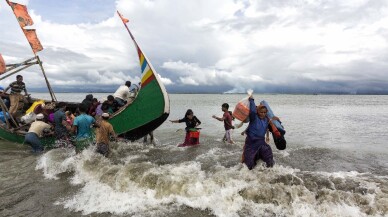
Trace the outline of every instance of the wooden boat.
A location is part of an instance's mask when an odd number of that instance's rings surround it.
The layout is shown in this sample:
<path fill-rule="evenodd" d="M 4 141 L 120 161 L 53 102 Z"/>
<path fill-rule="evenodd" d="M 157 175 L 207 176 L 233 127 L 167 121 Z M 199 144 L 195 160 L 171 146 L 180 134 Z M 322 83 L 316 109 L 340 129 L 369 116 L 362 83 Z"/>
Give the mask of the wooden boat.
<path fill-rule="evenodd" d="M 141 87 L 136 97 L 132 102 L 125 105 L 112 115 L 109 121 L 113 126 L 116 133 L 126 139 L 135 140 L 141 138 L 157 128 L 166 120 L 169 115 L 170 110 L 168 94 L 166 90 L 147 57 L 143 53 L 126 24 L 127 20 L 121 16 L 120 12 L 117 12 L 135 45 L 138 53 L 142 76 L 141 81 Z M 6 124 L 0 125 L 0 138 L 13 142 L 19 143 L 23 143 L 25 134 L 28 130 L 28 126 L 20 126 L 12 117 Z M 1 80 L 22 70 L 34 64 L 39 64 L 41 68 L 53 102 L 58 103 L 48 81 L 39 57 L 35 53 L 35 57 L 23 62 L 24 63 L 6 65 L 6 72 L 12 72 L 0 79 Z M 53 136 L 42 138 L 42 143 L 47 147 L 53 147 L 55 140 Z M 80 103 L 65 102 L 71 110 L 75 110 Z M 30 101 L 29 106 L 37 99 Z M 3 101 L 0 99 L 0 104 L 3 105 Z M 15 127 L 8 127 L 13 124 Z M 6 109 L 2 105 L 3 111 Z M 4 117 L 7 114 L 3 113 Z M 23 67 L 20 69 L 16 68 Z"/>
<path fill-rule="evenodd" d="M 143 52 L 126 24 L 129 21 L 122 16 L 117 10 L 117 12 L 129 34 L 137 50 L 142 76 L 140 90 L 135 100 L 128 106 L 124 109 L 120 111 L 109 120 L 109 121 L 114 127 L 115 132 L 123 136 L 124 138 L 133 140 L 141 138 L 158 127 L 168 118 L 170 110 L 169 100 L 167 92 L 162 82 L 147 57 Z"/>

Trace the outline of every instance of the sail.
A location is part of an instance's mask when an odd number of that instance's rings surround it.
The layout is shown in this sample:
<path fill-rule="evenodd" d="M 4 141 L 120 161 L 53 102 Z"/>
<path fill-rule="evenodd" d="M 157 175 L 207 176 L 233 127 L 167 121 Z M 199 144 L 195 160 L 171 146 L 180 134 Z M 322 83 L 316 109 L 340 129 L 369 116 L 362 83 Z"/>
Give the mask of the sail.
<path fill-rule="evenodd" d="M 3 58 L 1 54 L 0 55 L 0 74 L 1 74 L 5 73 L 6 69 L 6 66 Z"/>
<path fill-rule="evenodd" d="M 24 5 L 7 1 L 7 2 L 12 9 L 21 27 L 29 26 L 33 25 L 33 21 L 29 14 L 28 15 L 27 7 Z"/>

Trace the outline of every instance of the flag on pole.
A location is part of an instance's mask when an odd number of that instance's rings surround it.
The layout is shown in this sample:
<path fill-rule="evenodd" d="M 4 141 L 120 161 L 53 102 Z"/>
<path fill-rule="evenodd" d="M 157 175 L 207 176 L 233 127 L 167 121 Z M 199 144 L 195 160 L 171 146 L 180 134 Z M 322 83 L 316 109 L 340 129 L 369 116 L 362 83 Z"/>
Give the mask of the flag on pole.
<path fill-rule="evenodd" d="M 33 25 L 33 21 L 29 14 L 28 15 L 27 7 L 24 5 L 7 1 L 7 2 L 12 9 L 21 27 L 29 26 Z"/>
<path fill-rule="evenodd" d="M 130 21 L 128 19 L 122 16 L 122 14 L 117 11 L 117 12 L 119 15 L 123 23 L 127 23 Z"/>
<path fill-rule="evenodd" d="M 1 54 L 0 55 L 0 74 L 3 74 L 6 70 L 6 66 L 3 58 Z"/>
<path fill-rule="evenodd" d="M 43 48 L 36 34 L 35 29 L 24 29 L 24 27 L 33 25 L 34 24 L 32 19 L 28 13 L 27 8 L 25 5 L 23 5 L 6 0 L 9 5 L 12 9 L 28 41 L 34 53 L 35 53 L 44 49 Z"/>
<path fill-rule="evenodd" d="M 35 29 L 23 29 L 23 31 L 34 53 L 38 52 L 39 51 L 43 50 L 43 48 L 36 34 Z"/>

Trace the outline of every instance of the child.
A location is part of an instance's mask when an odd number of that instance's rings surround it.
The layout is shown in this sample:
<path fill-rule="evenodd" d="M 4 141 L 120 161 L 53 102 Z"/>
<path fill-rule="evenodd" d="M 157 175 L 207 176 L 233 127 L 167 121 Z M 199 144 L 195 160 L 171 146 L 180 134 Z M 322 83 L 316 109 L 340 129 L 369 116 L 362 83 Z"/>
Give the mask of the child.
<path fill-rule="evenodd" d="M 190 109 L 189 108 L 186 112 L 185 117 L 181 119 L 177 120 L 169 120 L 173 123 L 178 123 L 185 122 L 186 124 L 186 129 L 185 127 L 186 133 L 185 142 L 179 145 L 177 146 L 180 147 L 195 145 L 199 144 L 199 142 L 198 138 L 191 138 L 190 135 L 190 130 L 200 125 L 201 123 L 197 117 L 195 116 L 194 115 L 192 110 Z"/>
<path fill-rule="evenodd" d="M 66 117 L 66 121 L 71 127 L 73 124 L 74 118 L 75 118 L 71 111 L 66 111 L 65 113 Z"/>
<path fill-rule="evenodd" d="M 228 111 L 229 107 L 230 106 L 226 103 L 222 104 L 222 110 L 224 113 L 222 118 L 216 117 L 214 114 L 212 117 L 220 121 L 222 121 L 224 122 L 225 134 L 223 139 L 224 143 L 225 141 L 229 143 L 230 144 L 234 144 L 231 134 L 231 129 L 234 129 L 234 127 L 232 124 L 233 116 L 232 118 L 231 112 Z"/>

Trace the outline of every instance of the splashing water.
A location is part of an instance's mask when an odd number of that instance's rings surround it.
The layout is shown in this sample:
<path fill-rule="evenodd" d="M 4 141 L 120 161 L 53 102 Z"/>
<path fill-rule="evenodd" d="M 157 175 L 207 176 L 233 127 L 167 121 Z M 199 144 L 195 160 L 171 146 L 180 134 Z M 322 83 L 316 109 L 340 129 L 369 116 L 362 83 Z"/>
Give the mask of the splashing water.
<path fill-rule="evenodd" d="M 116 144 L 118 150 L 113 154 L 112 159 L 107 159 L 95 153 L 92 146 L 75 157 L 74 152 L 63 150 L 52 150 L 41 157 L 37 169 L 43 169 L 46 178 L 55 179 L 58 174 L 65 172 L 74 172 L 70 182 L 74 185 L 82 185 L 81 189 L 74 195 L 59 199 L 54 203 L 74 211 L 80 211 L 84 214 L 101 213 L 108 213 L 144 216 L 160 216 L 179 211 L 183 207 L 189 207 L 195 210 L 200 210 L 218 216 L 245 216 L 270 215 L 293 216 L 329 216 L 333 215 L 346 216 L 386 215 L 388 208 L 387 202 L 388 194 L 387 177 L 376 177 L 368 173 L 348 172 L 310 172 L 277 165 L 270 170 L 260 165 L 251 171 L 241 164 L 236 164 L 230 167 L 222 165 L 222 158 L 232 158 L 235 154 L 233 148 L 226 150 L 216 147 L 211 147 L 209 151 L 201 151 L 207 144 L 187 149 L 179 149 L 172 147 L 175 152 L 191 152 L 197 156 L 191 161 L 180 161 L 173 163 L 145 161 L 148 157 L 165 150 L 166 146 L 145 146 L 137 142 L 129 144 L 123 143 Z M 201 166 L 208 165 L 211 160 L 213 166 Z M 122 157 L 131 154 L 130 158 Z"/>

